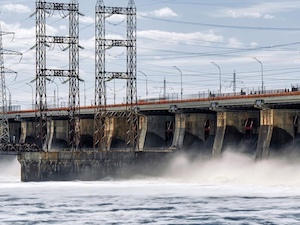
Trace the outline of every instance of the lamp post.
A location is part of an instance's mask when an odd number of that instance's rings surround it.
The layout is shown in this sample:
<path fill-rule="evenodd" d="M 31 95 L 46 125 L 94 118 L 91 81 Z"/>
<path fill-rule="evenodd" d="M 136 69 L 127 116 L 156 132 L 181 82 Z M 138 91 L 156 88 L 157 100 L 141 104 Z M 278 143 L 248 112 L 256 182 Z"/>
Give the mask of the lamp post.
<path fill-rule="evenodd" d="M 221 70 L 220 66 L 216 63 L 215 62 L 211 62 L 211 64 L 212 64 L 218 68 L 219 70 L 219 86 L 220 96 L 221 94 L 221 86 L 222 88 L 221 83 Z"/>
<path fill-rule="evenodd" d="M 147 75 L 143 72 L 140 70 L 138 71 L 143 74 L 146 78 L 146 100 L 148 97 L 148 82 Z"/>
<path fill-rule="evenodd" d="M 261 79 L 262 86 L 261 88 L 262 90 L 262 94 L 264 91 L 264 86 L 263 71 L 263 66 L 262 62 L 255 57 L 251 57 L 258 62 L 259 64 L 260 62 L 261 68 L 261 77 L 262 81 Z"/>
<path fill-rule="evenodd" d="M 172 66 L 180 72 L 181 80 L 181 99 L 182 101 L 183 93 L 182 80 L 182 72 L 178 67 L 174 66 Z"/>
<path fill-rule="evenodd" d="M 32 85 L 30 83 L 26 83 L 27 85 L 31 87 L 32 91 L 32 109 L 34 109 L 34 91 Z"/>

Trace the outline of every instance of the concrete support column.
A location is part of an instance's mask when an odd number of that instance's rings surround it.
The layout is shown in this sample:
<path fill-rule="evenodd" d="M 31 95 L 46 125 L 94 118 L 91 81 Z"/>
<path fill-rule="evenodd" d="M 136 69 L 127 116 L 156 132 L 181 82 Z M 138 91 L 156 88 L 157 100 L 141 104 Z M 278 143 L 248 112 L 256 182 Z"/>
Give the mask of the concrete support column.
<path fill-rule="evenodd" d="M 217 158 L 221 156 L 222 152 L 229 149 L 240 152 L 251 152 L 253 155 L 255 150 L 254 144 L 256 143 L 257 138 L 256 134 L 251 133 L 251 137 L 246 138 L 246 133 L 247 125 L 252 129 L 256 129 L 259 119 L 259 111 L 248 111 L 244 110 L 230 111 L 223 111 L 219 110 L 221 111 L 217 111 L 217 125 L 213 147 L 212 156 L 213 158 Z M 253 121 L 249 124 L 247 124 L 247 120 Z"/>
<path fill-rule="evenodd" d="M 27 133 L 27 122 L 23 121 L 21 123 L 21 131 L 19 143 L 24 144 L 26 139 Z"/>
<path fill-rule="evenodd" d="M 140 135 L 139 136 L 138 149 L 139 151 L 143 151 L 146 137 L 147 132 L 147 128 L 148 120 L 147 116 L 141 115 L 139 118 L 139 128 L 140 132 L 139 130 Z"/>
<path fill-rule="evenodd" d="M 227 113 L 225 112 L 217 112 L 217 125 L 215 138 L 213 146 L 212 155 L 213 158 L 217 158 L 221 156 L 222 152 L 223 145 L 225 134 L 226 129 L 226 125 Z"/>
<path fill-rule="evenodd" d="M 185 137 L 186 121 L 186 115 L 181 113 L 182 114 L 175 114 L 175 128 L 173 140 L 172 145 L 172 147 L 181 149 L 183 145 L 184 135 Z"/>
<path fill-rule="evenodd" d="M 273 132 L 274 120 L 274 110 L 272 109 L 264 109 L 260 111 L 260 125 L 259 134 L 255 158 L 258 159 L 263 159 L 268 157 L 269 153 L 269 149 Z"/>
<path fill-rule="evenodd" d="M 77 149 L 79 149 L 81 140 L 81 133 L 80 120 L 81 119 L 77 118 L 75 120 L 75 128 L 74 135 L 76 135 L 75 142 L 76 140 L 75 147 Z"/>
<path fill-rule="evenodd" d="M 47 132 L 48 130 L 47 135 L 47 149 L 46 149 L 47 151 L 51 150 L 53 138 L 54 132 L 54 121 L 52 120 L 50 121 L 48 121 L 47 124 Z"/>
<path fill-rule="evenodd" d="M 115 130 L 115 118 L 111 117 L 107 117 L 105 120 L 106 125 L 105 126 L 105 131 L 106 135 L 105 135 L 107 138 L 107 143 L 106 141 L 107 147 L 107 151 L 110 151 L 111 145 Z"/>

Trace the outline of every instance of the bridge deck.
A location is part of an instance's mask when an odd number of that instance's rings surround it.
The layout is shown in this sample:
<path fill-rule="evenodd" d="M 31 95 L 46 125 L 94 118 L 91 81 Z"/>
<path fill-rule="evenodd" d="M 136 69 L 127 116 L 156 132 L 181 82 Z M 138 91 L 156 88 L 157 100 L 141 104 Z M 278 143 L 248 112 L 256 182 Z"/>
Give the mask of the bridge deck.
<path fill-rule="evenodd" d="M 186 109 L 198 109 L 209 110 L 212 102 L 218 102 L 219 107 L 236 108 L 240 107 L 247 108 L 254 108 L 255 102 L 257 100 L 263 100 L 264 104 L 270 107 L 282 107 L 300 105 L 300 91 L 273 90 L 265 93 L 254 93 L 250 94 L 238 93 L 233 93 L 218 95 L 214 95 L 204 98 L 193 98 L 180 100 L 160 99 L 154 100 L 156 99 L 142 100 L 137 103 L 137 105 L 139 108 L 140 112 L 163 111 L 168 111 L 171 105 L 175 105 L 179 108 Z M 21 118 L 19 119 L 25 118 L 29 119 L 35 117 L 35 110 L 20 110 L 18 111 L 12 111 L 8 112 L 8 118 L 10 119 Z M 60 117 L 68 117 L 68 108 L 64 107 L 65 108 L 48 108 L 49 116 Z M 127 105 L 125 104 L 115 104 L 113 105 L 107 105 L 107 111 L 112 113 L 125 112 Z M 95 106 L 88 106 L 86 107 L 81 107 L 80 110 L 82 116 L 87 115 L 94 115 Z"/>

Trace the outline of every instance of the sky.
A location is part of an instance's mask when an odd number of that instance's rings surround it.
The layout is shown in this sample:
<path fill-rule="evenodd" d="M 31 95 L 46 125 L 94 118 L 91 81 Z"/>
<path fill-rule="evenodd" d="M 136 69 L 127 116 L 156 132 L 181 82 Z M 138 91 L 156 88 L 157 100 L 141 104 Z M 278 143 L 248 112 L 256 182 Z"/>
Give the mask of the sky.
<path fill-rule="evenodd" d="M 233 74 L 236 73 L 236 92 L 242 89 L 247 92 L 260 90 L 263 84 L 265 90 L 290 89 L 292 85 L 297 86 L 300 70 L 300 30 L 299 19 L 300 1 L 296 0 L 275 1 L 259 0 L 243 1 L 226 0 L 136 0 L 137 16 L 137 77 L 138 99 L 163 97 L 164 93 L 170 98 L 180 98 L 181 86 L 184 99 L 208 93 L 219 93 L 221 85 L 221 93 L 233 93 Z M 22 58 L 18 55 L 4 55 L 5 67 L 16 72 L 6 74 L 6 85 L 11 95 L 11 105 L 21 105 L 22 109 L 30 109 L 34 98 L 35 88 L 35 48 L 31 48 L 35 45 L 35 1 L 21 0 L 10 1 L 0 0 L 0 21 L 3 32 L 11 32 L 15 34 L 3 36 L 4 49 L 22 53 Z M 90 105 L 94 103 L 95 69 L 94 61 L 95 11 L 96 0 L 79 0 L 80 12 L 85 15 L 80 17 L 80 44 L 83 48 L 80 52 L 80 78 L 85 81 L 80 84 L 81 105 Z M 63 83 L 62 79 L 57 78 L 47 84 L 48 105 L 58 104 L 62 106 L 67 105 L 68 99 L 68 85 Z M 107 51 L 106 68 L 110 71 L 126 71 L 126 48 L 112 48 Z M 107 19 L 106 26 L 106 38 L 122 39 L 126 38 L 126 18 L 119 16 L 112 16 Z M 47 16 L 47 35 L 63 36 L 68 34 L 68 20 L 62 18 L 60 14 L 56 12 Z M 47 68 L 68 68 L 68 53 L 60 51 L 63 46 L 51 46 L 47 51 Z M 120 103 L 124 101 L 126 92 L 126 80 L 115 80 L 107 83 L 107 91 L 108 103 Z M 127 0 L 104 0 L 105 6 L 119 6 L 124 8 L 127 4 Z M 61 0 L 56 2 L 68 3 L 68 0 Z"/>

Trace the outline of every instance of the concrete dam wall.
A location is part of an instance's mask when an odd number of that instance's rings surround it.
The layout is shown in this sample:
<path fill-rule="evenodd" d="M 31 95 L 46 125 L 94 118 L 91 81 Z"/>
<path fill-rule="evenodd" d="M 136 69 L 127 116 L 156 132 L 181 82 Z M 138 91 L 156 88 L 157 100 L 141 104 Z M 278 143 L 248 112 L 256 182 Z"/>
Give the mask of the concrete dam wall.
<path fill-rule="evenodd" d="M 75 152 L 67 150 L 68 133 L 66 128 L 68 120 L 53 120 L 52 125 L 53 134 L 51 152 L 23 152 L 18 155 L 18 159 L 21 164 L 22 174 L 21 181 L 68 180 L 76 179 L 93 180 L 101 179 L 108 176 L 124 177 L 135 172 L 142 173 L 155 173 L 155 168 L 165 164 L 166 160 L 177 152 L 182 152 L 196 156 L 214 158 L 221 157 L 223 152 L 229 149 L 252 155 L 257 160 L 266 158 L 273 154 L 281 154 L 281 149 L 285 146 L 297 142 L 299 135 L 299 127 L 298 118 L 300 114 L 300 110 L 274 109 L 258 109 L 254 110 L 244 110 L 226 111 L 218 110 L 206 112 L 188 113 L 168 113 L 157 115 L 140 115 L 140 133 L 137 151 L 129 151 L 126 147 L 125 141 L 126 137 L 125 118 L 112 118 L 108 120 L 107 132 L 109 136 L 109 152 L 100 152 L 93 149 L 93 118 L 87 118 L 81 119 L 81 137 L 80 150 Z M 35 130 L 33 121 L 10 121 L 10 132 L 15 142 L 26 143 L 34 142 Z"/>

